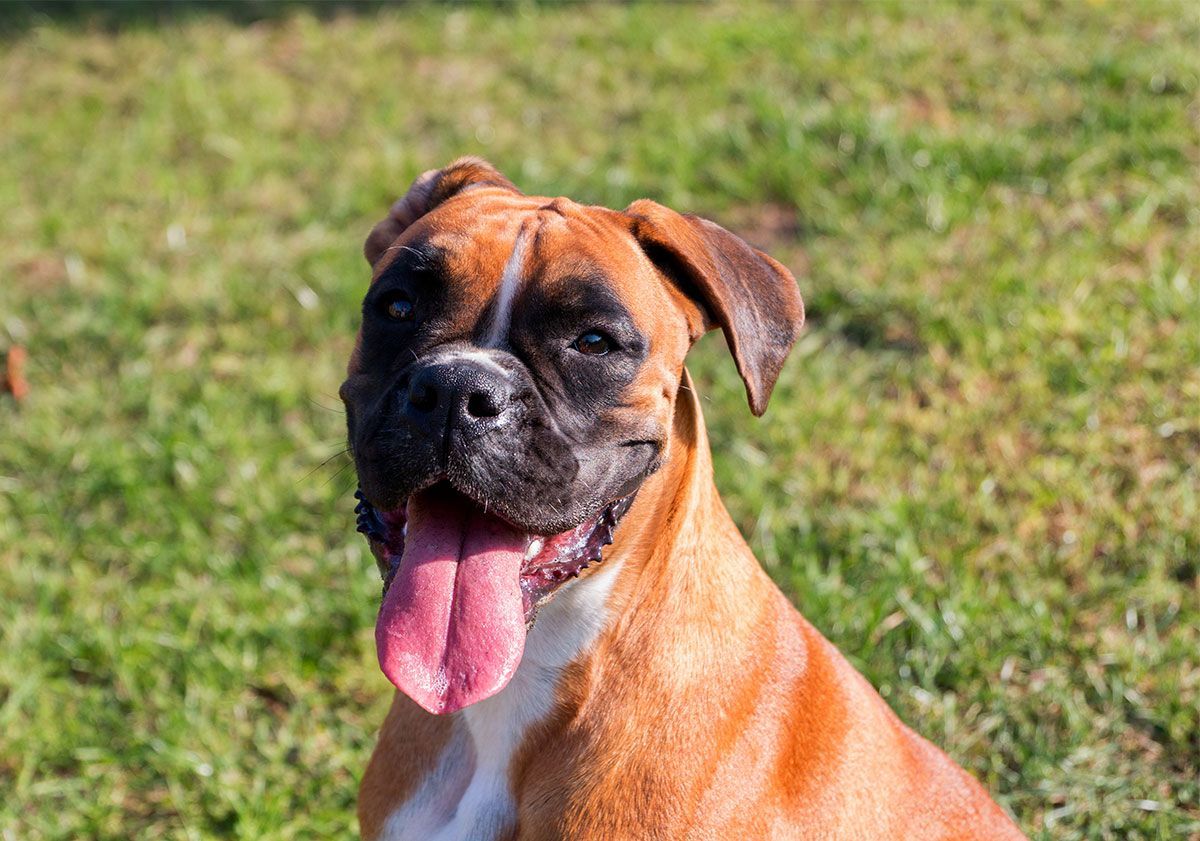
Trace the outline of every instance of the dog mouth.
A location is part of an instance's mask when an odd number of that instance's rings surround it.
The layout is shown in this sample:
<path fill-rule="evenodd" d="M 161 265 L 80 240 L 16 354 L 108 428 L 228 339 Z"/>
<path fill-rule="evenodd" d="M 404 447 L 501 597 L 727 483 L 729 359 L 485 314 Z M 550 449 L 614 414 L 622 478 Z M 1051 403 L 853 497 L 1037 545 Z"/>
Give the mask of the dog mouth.
<path fill-rule="evenodd" d="M 608 503 L 574 528 L 552 535 L 533 534 L 498 516 L 443 482 L 414 494 L 392 509 L 381 512 L 356 490 L 357 530 L 367 537 L 383 578 L 383 596 L 376 628 L 377 653 L 382 670 L 395 686 L 431 713 L 449 713 L 493 695 L 508 683 L 520 662 L 526 634 L 536 620 L 537 613 L 565 583 L 602 561 L 604 547 L 611 544 L 616 526 L 631 505 L 634 493 Z"/>

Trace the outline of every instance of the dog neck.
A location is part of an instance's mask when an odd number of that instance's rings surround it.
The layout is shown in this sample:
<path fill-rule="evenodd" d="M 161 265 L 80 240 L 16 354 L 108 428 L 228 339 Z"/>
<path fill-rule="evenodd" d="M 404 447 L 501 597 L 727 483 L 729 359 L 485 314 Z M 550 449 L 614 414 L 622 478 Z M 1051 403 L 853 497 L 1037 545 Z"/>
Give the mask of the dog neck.
<path fill-rule="evenodd" d="M 644 483 L 635 502 L 618 531 L 609 559 L 622 567 L 610 604 L 610 613 L 626 626 L 680 621 L 699 609 L 709 626 L 724 619 L 726 611 L 742 612 L 746 599 L 770 584 L 730 517 L 715 486 L 710 448 L 698 397 L 685 370 L 676 406 L 668 457 L 662 469 Z"/>
<path fill-rule="evenodd" d="M 562 628 L 577 629 L 561 638 L 581 642 L 571 662 L 555 661 L 562 670 L 555 707 L 568 720 L 585 709 L 592 695 L 647 678 L 647 664 L 659 664 L 656 676 L 682 689 L 709 678 L 702 672 L 743 647 L 764 612 L 779 609 L 783 598 L 756 561 L 725 508 L 715 486 L 709 445 L 697 396 L 685 370 L 674 416 L 672 438 L 663 468 L 645 481 L 598 570 L 565 589 L 547 608 L 560 608 L 549 623 L 540 618 L 529 638 L 525 657 L 543 658 L 542 649 L 566 653 L 547 638 L 562 635 Z"/>

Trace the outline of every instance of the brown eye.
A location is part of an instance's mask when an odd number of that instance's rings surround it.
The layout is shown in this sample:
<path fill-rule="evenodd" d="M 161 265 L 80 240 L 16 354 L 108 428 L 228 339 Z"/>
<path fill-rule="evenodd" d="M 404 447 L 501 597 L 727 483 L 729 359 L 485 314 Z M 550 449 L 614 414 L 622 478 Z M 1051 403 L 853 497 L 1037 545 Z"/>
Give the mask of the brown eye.
<path fill-rule="evenodd" d="M 588 355 L 604 355 L 608 353 L 612 346 L 611 340 L 605 334 L 595 331 L 590 331 L 581 335 L 573 342 L 572 346 L 576 351 Z"/>
<path fill-rule="evenodd" d="M 384 299 L 382 303 L 382 309 L 385 316 L 394 321 L 403 322 L 412 320 L 416 306 L 409 298 L 402 294 L 396 293 Z"/>

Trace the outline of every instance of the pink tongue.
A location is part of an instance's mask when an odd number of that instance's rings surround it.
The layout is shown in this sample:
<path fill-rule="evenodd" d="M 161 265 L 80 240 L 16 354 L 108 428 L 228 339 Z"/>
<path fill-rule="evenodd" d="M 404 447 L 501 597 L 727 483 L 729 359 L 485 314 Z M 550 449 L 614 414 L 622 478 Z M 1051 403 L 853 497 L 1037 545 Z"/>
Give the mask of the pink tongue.
<path fill-rule="evenodd" d="M 463 497 L 437 489 L 412 496 L 408 505 L 405 548 L 399 567 L 383 601 L 376 627 L 377 655 L 384 674 L 399 689 L 431 713 L 450 713 L 497 693 L 508 683 L 520 662 L 525 639 L 525 620 L 519 580 L 527 538 L 499 519 L 483 514 Z"/>

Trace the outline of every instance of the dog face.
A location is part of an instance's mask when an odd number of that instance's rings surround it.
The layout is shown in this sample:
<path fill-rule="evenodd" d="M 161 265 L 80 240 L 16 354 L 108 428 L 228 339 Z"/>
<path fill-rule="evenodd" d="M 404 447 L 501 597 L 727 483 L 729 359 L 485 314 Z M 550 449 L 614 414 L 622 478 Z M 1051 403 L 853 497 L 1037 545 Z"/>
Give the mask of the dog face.
<path fill-rule="evenodd" d="M 560 200 L 548 203 L 494 188 L 468 192 L 445 202 L 415 223 L 376 263 L 376 277 L 364 301 L 361 342 L 345 390 L 351 437 L 362 490 L 375 505 L 388 508 L 440 481 L 531 533 L 549 536 L 574 527 L 608 502 L 628 495 L 660 462 L 689 331 L 682 307 L 612 213 Z"/>
<path fill-rule="evenodd" d="M 665 459 L 686 350 L 707 327 L 721 325 L 745 380 L 752 408 L 759 414 L 804 316 L 799 294 L 788 271 L 711 222 L 682 216 L 651 202 L 637 202 L 624 212 L 523 195 L 488 164 L 470 158 L 422 177 L 372 232 L 364 249 L 374 274 L 363 304 L 362 325 L 342 391 L 369 537 L 388 586 L 401 570 L 404 590 L 384 635 L 394 650 L 380 659 L 390 678 L 435 712 L 478 694 L 473 687 L 446 703 L 447 670 L 461 669 L 479 684 L 481 651 L 447 666 L 447 654 L 463 653 L 453 639 L 427 639 L 440 618 L 421 615 L 431 588 L 412 578 L 429 572 L 405 546 L 441 546 L 434 561 L 455 563 L 455 587 L 460 589 L 473 546 L 501 558 L 481 574 L 507 593 L 508 582 L 491 579 L 497 565 L 511 564 L 523 623 L 532 623 L 538 604 L 598 557 L 635 491 Z M 511 627 L 516 608 L 504 617 L 484 616 L 483 625 Z M 395 638 L 423 639 L 415 653 Z M 448 614 L 464 615 L 463 605 L 446 603 Z"/>

